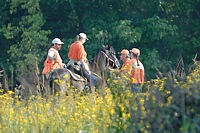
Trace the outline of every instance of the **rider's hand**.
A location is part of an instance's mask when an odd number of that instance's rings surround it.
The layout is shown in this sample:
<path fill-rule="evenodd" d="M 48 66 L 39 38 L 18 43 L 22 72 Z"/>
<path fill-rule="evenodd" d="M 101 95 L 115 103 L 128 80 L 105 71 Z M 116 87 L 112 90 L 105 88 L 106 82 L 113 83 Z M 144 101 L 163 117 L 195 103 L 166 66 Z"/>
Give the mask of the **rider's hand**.
<path fill-rule="evenodd" d="M 63 68 L 66 68 L 67 67 L 65 63 L 62 63 Z"/>

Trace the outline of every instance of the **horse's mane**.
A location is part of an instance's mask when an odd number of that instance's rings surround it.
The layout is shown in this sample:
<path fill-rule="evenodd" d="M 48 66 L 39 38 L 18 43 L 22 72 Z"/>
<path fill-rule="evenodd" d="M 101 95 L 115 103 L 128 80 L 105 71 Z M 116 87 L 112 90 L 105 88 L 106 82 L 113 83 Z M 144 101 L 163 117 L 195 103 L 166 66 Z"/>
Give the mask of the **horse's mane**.
<path fill-rule="evenodd" d="M 102 58 L 100 57 L 101 55 L 99 50 L 97 54 L 95 54 L 94 59 L 93 57 L 90 61 L 89 59 L 89 66 L 91 70 L 92 71 L 98 74 L 101 74 L 101 69 L 99 69 L 99 63 Z"/>
<path fill-rule="evenodd" d="M 99 48 L 96 52 L 93 58 L 89 60 L 89 63 L 90 65 L 93 64 L 97 57 L 100 51 L 105 51 L 106 49 L 104 48 L 109 46 L 105 45 L 107 46 L 101 45 L 103 46 Z"/>
<path fill-rule="evenodd" d="M 103 46 L 99 48 L 92 59 L 89 60 L 89 63 L 90 65 L 94 63 L 94 61 L 96 61 L 99 55 L 99 52 L 104 51 L 109 49 L 109 47 L 114 51 L 115 51 L 113 47 L 111 47 L 108 45 L 101 45 Z"/>

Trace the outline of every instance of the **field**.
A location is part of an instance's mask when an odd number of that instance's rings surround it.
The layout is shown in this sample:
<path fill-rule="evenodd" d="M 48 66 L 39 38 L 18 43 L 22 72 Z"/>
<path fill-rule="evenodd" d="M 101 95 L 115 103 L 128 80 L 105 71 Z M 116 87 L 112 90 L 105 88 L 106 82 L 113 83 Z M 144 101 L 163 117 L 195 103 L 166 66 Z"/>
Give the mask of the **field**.
<path fill-rule="evenodd" d="M 57 133 L 61 132 L 74 133 L 94 133 L 101 132 L 105 133 L 114 132 L 118 133 L 123 132 L 131 133 L 135 132 L 150 133 L 163 132 L 161 133 L 176 132 L 193 133 L 200 132 L 200 73 L 200 69 L 195 69 L 189 76 L 179 79 L 175 77 L 167 77 L 157 80 L 152 80 L 145 83 L 143 93 L 131 93 L 127 79 L 124 75 L 118 79 L 116 74 L 113 79 L 108 79 L 108 87 L 104 89 L 101 95 L 97 93 L 93 94 L 74 94 L 73 92 L 68 96 L 50 96 L 43 98 L 39 96 L 33 96 L 26 100 L 19 101 L 17 97 L 13 97 L 13 92 L 10 91 L 9 93 L 0 95 L 0 132 L 5 133 Z"/>

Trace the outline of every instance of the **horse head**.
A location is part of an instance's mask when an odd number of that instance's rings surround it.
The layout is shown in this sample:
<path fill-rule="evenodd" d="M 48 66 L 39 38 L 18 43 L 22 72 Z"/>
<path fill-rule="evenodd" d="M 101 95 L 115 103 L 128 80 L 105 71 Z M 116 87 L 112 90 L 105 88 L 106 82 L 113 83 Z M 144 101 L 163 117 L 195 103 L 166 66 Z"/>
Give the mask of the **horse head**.
<path fill-rule="evenodd" d="M 109 72 L 110 71 L 114 69 L 118 69 L 120 68 L 120 64 L 116 56 L 116 52 L 115 52 L 114 48 L 109 45 L 102 45 L 101 49 L 99 49 L 98 53 L 95 55 L 93 59 L 89 61 L 91 71 L 97 74 L 101 77 L 105 79 L 106 79 L 107 75 Z"/>
<path fill-rule="evenodd" d="M 107 59 L 106 60 L 105 66 L 106 64 L 105 68 L 112 70 L 113 69 L 119 69 L 120 68 L 120 64 L 116 56 L 116 52 L 115 52 L 114 48 L 109 45 L 102 45 L 102 48 L 100 52 L 101 52 L 102 56 L 103 56 Z"/>

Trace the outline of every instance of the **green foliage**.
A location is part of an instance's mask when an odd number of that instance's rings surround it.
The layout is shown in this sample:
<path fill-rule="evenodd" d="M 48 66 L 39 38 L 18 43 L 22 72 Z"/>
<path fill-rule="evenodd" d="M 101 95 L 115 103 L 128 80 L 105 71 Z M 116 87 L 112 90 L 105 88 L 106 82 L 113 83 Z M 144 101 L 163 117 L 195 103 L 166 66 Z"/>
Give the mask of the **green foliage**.
<path fill-rule="evenodd" d="M 12 18 L 10 23 L 7 24 L 9 25 L 4 25 L 2 29 L 3 32 L 6 39 L 18 39 L 14 42 L 15 43 L 9 47 L 11 48 L 7 51 L 10 55 L 10 59 L 13 63 L 12 64 L 16 66 L 16 69 L 18 73 L 25 73 L 31 68 L 28 68 L 32 65 L 39 64 L 37 63 L 43 61 L 43 58 L 44 52 L 42 48 L 46 47 L 47 45 L 45 42 L 48 40 L 46 36 L 51 32 L 43 30 L 41 28 L 45 22 L 39 8 L 39 1 L 35 0 L 36 1 L 19 1 L 15 0 L 11 2 L 10 11 L 10 13 L 13 14 L 20 15 L 17 13 L 21 12 L 20 17 Z M 16 23 L 16 20 L 20 20 L 19 19 L 21 20 Z"/>
<path fill-rule="evenodd" d="M 160 125 L 159 127 L 159 131 L 162 132 L 167 128 L 170 129 L 167 131 L 174 132 L 198 132 L 199 130 L 199 120 L 195 119 L 198 118 L 200 113 L 197 108 L 198 107 L 200 103 L 199 90 L 199 80 L 192 80 L 194 79 L 198 79 L 199 75 L 199 65 L 189 76 L 180 79 L 180 75 L 178 73 L 174 74 L 168 74 L 167 78 L 163 78 L 162 80 L 152 80 L 146 84 L 146 88 L 148 88 L 150 93 L 149 98 L 151 98 L 151 100 L 150 99 L 146 100 L 145 101 L 145 107 L 147 108 L 151 108 L 151 113 L 149 112 L 147 116 L 148 116 L 146 120 L 153 120 L 157 122 L 158 122 L 158 123 L 154 123 L 155 127 L 152 126 L 150 129 L 152 132 L 153 128 L 156 128 L 156 125 Z M 159 124 L 161 120 L 163 124 Z M 151 106 L 153 105 L 154 107 Z"/>
<path fill-rule="evenodd" d="M 102 44 L 109 44 L 113 46 L 117 52 L 118 52 L 125 48 L 130 49 L 136 47 L 140 49 L 142 54 L 141 59 L 147 70 L 146 74 L 148 78 L 155 78 L 155 73 L 149 60 L 152 60 L 150 54 L 156 55 L 155 59 L 162 64 L 165 62 L 171 62 L 172 67 L 176 64 L 177 57 L 183 56 L 184 61 L 188 64 L 190 63 L 195 54 L 199 52 L 199 41 L 200 30 L 199 25 L 200 15 L 199 0 L 180 0 L 172 1 L 168 0 L 164 1 L 160 0 L 156 1 L 125 0 L 121 1 L 108 0 L 110 1 L 87 0 L 83 1 L 63 0 L 50 1 L 46 0 L 35 0 L 31 1 L 23 0 L 6 0 L 8 1 L 0 0 L 1 8 L 0 6 L 1 18 L 0 36 L 4 44 L 7 44 L 0 52 L 7 56 L 0 58 L 1 63 L 6 64 L 11 64 L 6 60 L 11 54 L 12 60 L 23 60 L 26 58 L 23 54 L 33 54 L 37 56 L 39 65 L 41 70 L 45 53 L 50 46 L 49 43 L 53 38 L 58 37 L 65 42 L 65 44 L 60 51 L 60 53 L 65 63 L 67 63 L 68 59 L 67 55 L 70 44 L 75 40 L 75 36 L 80 32 L 85 32 L 90 40 L 85 43 L 85 47 L 88 54 L 88 58 L 91 59 Z M 151 49 L 157 53 L 148 53 Z M 13 51 L 18 48 L 17 52 Z"/>
<path fill-rule="evenodd" d="M 157 16 L 153 16 L 155 17 L 149 18 L 143 21 L 142 26 L 143 24 L 143 33 L 144 33 L 143 35 L 146 40 L 153 41 L 157 41 L 163 39 L 163 40 L 167 40 L 170 38 L 168 37 L 176 36 L 177 32 L 177 28 L 174 24 L 174 26 L 169 23 L 166 19 L 162 19 Z"/>
<path fill-rule="evenodd" d="M 136 26 L 136 28 L 131 25 L 133 23 L 129 20 L 119 20 L 121 21 L 117 22 L 115 27 L 113 27 L 113 33 L 117 34 L 116 35 L 116 39 L 119 38 L 120 38 L 121 44 L 123 44 L 123 47 L 130 47 L 130 45 L 141 40 L 141 32 L 140 28 L 137 28 Z"/>
<path fill-rule="evenodd" d="M 144 56 L 141 55 L 140 60 L 142 60 L 143 64 L 144 65 L 145 69 L 145 73 L 149 73 L 147 74 L 145 74 L 145 78 L 148 79 L 151 77 L 155 76 L 155 73 L 157 73 L 156 70 L 156 68 L 159 68 L 160 70 L 161 66 L 160 60 L 159 58 L 158 51 L 155 49 L 144 49 L 144 51 L 142 52 L 146 53 L 148 53 Z M 146 68 L 145 66 L 149 66 L 147 67 Z"/>
<path fill-rule="evenodd" d="M 143 93 L 138 93 L 131 95 L 129 90 L 132 88 L 128 85 L 128 81 L 125 75 L 120 76 L 114 73 L 112 79 L 108 80 L 108 84 L 110 88 L 113 95 L 113 102 L 115 102 L 115 110 L 118 114 L 118 116 L 112 116 L 113 120 L 119 122 L 114 128 L 118 131 L 129 132 L 133 131 L 138 132 L 199 132 L 200 130 L 199 125 L 200 121 L 199 120 L 200 112 L 198 108 L 200 104 L 199 87 L 200 82 L 199 77 L 200 72 L 199 69 L 199 65 L 192 71 L 192 72 L 189 76 L 179 77 L 183 74 L 177 73 L 168 73 L 167 76 L 159 80 L 151 80 L 145 83 L 143 89 Z M 126 114 L 130 115 L 131 117 L 125 121 L 121 118 Z M 126 127 L 119 124 L 121 123 L 127 126 Z"/>

